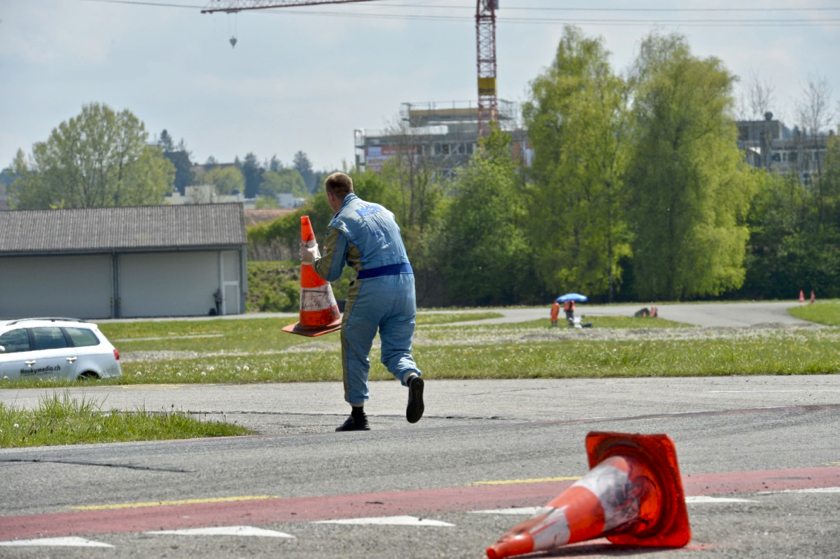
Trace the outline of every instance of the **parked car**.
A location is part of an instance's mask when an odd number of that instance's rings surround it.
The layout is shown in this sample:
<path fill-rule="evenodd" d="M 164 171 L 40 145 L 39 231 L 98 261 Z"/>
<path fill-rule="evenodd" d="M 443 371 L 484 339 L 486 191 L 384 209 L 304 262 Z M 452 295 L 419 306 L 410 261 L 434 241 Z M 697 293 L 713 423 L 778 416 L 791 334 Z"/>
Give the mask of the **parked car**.
<path fill-rule="evenodd" d="M 88 379 L 118 377 L 122 374 L 118 351 L 99 330 L 97 325 L 79 319 L 65 318 L 28 318 L 0 322 L 0 379 L 38 378 L 55 377 L 70 379 Z"/>

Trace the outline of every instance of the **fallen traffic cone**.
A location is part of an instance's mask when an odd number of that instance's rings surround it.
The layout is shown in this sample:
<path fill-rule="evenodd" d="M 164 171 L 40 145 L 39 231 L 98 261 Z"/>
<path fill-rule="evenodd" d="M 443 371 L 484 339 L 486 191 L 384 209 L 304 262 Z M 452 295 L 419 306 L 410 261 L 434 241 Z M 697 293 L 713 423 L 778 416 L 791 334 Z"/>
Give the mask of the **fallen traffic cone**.
<path fill-rule="evenodd" d="M 803 303 L 805 302 L 803 290 L 800 290 L 799 299 L 799 303 Z"/>
<path fill-rule="evenodd" d="M 301 263 L 300 317 L 299 322 L 282 328 L 283 331 L 310 337 L 320 336 L 341 329 L 342 316 L 329 283 L 318 276 L 311 264 Z M 316 245 L 314 233 L 308 216 L 301 216 L 301 240 L 310 247 Z"/>
<path fill-rule="evenodd" d="M 613 543 L 646 547 L 683 547 L 689 543 L 691 535 L 674 443 L 667 435 L 635 435 L 616 433 L 592 432 L 587 435 L 586 442 L 590 472 L 536 513 L 533 517 L 510 530 L 485 551 L 488 558 L 495 559 L 554 549 L 564 545 L 605 536 Z"/>

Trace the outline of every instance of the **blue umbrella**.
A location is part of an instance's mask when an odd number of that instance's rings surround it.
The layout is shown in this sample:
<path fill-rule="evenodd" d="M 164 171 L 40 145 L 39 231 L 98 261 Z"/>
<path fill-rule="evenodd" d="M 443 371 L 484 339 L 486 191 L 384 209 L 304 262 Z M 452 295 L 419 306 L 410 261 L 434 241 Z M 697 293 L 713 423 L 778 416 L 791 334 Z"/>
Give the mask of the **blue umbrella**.
<path fill-rule="evenodd" d="M 568 300 L 572 300 L 576 302 L 586 302 L 588 299 L 588 297 L 584 295 L 576 293 L 567 293 L 557 298 L 556 302 L 564 302 Z"/>

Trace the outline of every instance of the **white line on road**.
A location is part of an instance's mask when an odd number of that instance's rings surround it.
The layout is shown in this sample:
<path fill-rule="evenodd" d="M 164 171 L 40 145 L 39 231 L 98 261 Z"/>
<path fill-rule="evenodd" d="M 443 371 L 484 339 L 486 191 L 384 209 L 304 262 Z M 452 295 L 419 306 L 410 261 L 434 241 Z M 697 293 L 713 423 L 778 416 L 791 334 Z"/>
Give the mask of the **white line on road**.
<path fill-rule="evenodd" d="M 819 393 L 828 392 L 832 393 L 836 392 L 840 392 L 840 390 L 830 389 L 791 389 L 789 390 L 715 390 L 707 391 L 707 393 Z"/>
<path fill-rule="evenodd" d="M 295 536 L 281 532 L 263 529 L 247 526 L 229 526 L 227 527 L 215 527 L 188 529 L 174 530 L 150 531 L 145 533 L 155 535 L 180 535 L 221 536 L 245 536 L 266 537 L 289 538 L 295 538 Z"/>
<path fill-rule="evenodd" d="M 485 510 L 469 511 L 474 514 L 488 514 L 511 515 L 533 515 L 545 507 L 512 507 L 514 508 L 496 509 Z"/>
<path fill-rule="evenodd" d="M 357 518 L 319 521 L 313 523 L 318 524 L 333 524 L 356 525 L 383 525 L 416 526 L 455 527 L 455 525 L 440 521 L 419 518 L 411 516 L 391 516 L 389 517 L 379 517 Z"/>
<path fill-rule="evenodd" d="M 755 503 L 760 501 L 753 500 L 734 498 L 729 498 L 705 496 L 689 496 L 685 498 L 686 504 L 705 504 L 728 503 Z"/>
<path fill-rule="evenodd" d="M 794 493 L 840 493 L 840 487 L 826 487 L 822 488 L 808 488 L 798 489 L 784 490 L 772 491 L 760 492 L 763 494 Z"/>
<path fill-rule="evenodd" d="M 50 538 L 23 540 L 0 542 L 0 546 L 7 547 L 89 547 L 110 548 L 115 547 L 109 544 L 84 539 L 77 537 L 62 537 L 58 538 Z"/>

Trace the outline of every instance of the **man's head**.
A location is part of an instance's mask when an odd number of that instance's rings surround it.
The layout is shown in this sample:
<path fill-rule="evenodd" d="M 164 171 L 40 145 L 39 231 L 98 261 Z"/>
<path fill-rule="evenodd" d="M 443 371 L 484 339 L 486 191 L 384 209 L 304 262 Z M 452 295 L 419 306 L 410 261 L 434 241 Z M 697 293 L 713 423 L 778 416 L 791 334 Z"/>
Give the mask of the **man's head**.
<path fill-rule="evenodd" d="M 352 180 L 349 176 L 343 173 L 338 172 L 332 174 L 326 179 L 324 184 L 329 203 L 332 210 L 337 213 L 340 209 L 345 197 L 349 194 L 354 192 Z"/>

